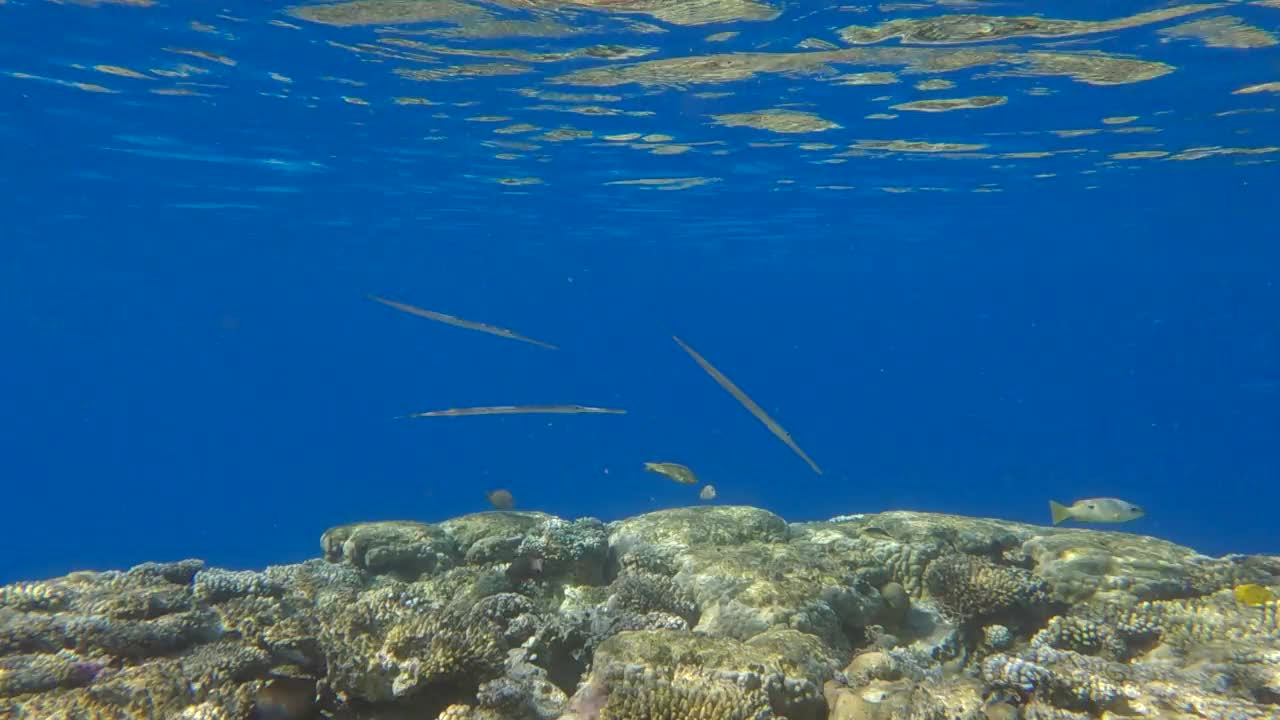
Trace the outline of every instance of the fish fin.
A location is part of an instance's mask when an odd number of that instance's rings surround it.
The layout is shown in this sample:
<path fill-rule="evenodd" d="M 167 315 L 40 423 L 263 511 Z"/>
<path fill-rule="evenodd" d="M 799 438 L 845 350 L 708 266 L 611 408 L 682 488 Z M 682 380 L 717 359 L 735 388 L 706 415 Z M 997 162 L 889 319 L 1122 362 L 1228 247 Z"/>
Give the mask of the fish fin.
<path fill-rule="evenodd" d="M 1070 508 L 1055 501 L 1051 500 L 1049 501 L 1053 525 L 1057 525 L 1070 518 L 1071 514 Z"/>

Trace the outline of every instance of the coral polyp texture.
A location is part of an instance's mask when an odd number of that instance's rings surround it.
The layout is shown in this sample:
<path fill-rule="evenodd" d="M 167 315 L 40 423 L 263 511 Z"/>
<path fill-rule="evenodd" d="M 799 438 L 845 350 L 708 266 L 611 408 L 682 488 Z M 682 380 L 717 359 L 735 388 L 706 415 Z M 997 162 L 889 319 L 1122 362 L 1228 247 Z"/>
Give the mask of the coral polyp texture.
<path fill-rule="evenodd" d="M 324 532 L 318 559 L 256 571 L 213 569 L 196 560 L 144 564 L 125 571 L 87 572 L 0 587 L 0 718 L 7 720 L 256 720 L 437 718 L 443 720 L 818 720 L 1106 718 L 1257 720 L 1280 718 L 1280 606 L 1275 602 L 1243 603 L 1232 590 L 1246 584 L 1278 589 L 1280 556 L 1208 557 L 1165 541 L 1133 534 L 1035 526 L 995 520 L 909 512 L 841 516 L 825 522 L 794 523 L 752 507 L 700 507 L 661 511 L 608 523 L 591 518 L 567 520 L 536 512 L 494 511 L 433 523 L 396 521 L 349 524 Z"/>

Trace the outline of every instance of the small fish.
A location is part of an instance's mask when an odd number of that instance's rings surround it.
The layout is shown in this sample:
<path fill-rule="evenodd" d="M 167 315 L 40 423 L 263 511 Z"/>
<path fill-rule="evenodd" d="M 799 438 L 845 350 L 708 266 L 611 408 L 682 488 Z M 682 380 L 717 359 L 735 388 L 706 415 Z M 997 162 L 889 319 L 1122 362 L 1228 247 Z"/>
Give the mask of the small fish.
<path fill-rule="evenodd" d="M 368 298 L 398 310 L 421 317 L 457 327 L 482 332 L 555 350 L 557 346 L 541 341 L 527 337 L 508 329 L 479 322 L 472 321 L 402 303 L 373 295 L 368 295 Z"/>
<path fill-rule="evenodd" d="M 886 530 L 878 526 L 872 525 L 867 525 L 862 527 L 859 531 L 862 535 L 879 540 L 896 541 L 896 538 Z"/>
<path fill-rule="evenodd" d="M 1269 589 L 1257 584 L 1245 584 L 1234 587 L 1233 593 L 1237 601 L 1244 605 L 1253 606 L 1261 606 L 1276 599 L 1276 595 Z"/>
<path fill-rule="evenodd" d="M 505 574 L 510 581 L 517 584 L 529 580 L 536 580 L 541 578 L 544 571 L 545 559 L 537 554 L 530 554 L 517 557 L 509 564 Z"/>
<path fill-rule="evenodd" d="M 717 495 L 716 488 L 712 485 L 706 485 L 701 490 L 699 494 L 699 498 L 704 501 L 709 501 L 715 499 Z"/>
<path fill-rule="evenodd" d="M 730 394 L 746 409 L 761 422 L 779 439 L 810 466 L 819 476 L 824 472 L 794 441 L 788 432 L 784 429 L 734 383 L 692 348 L 678 337 L 673 336 L 673 340 L 708 374 L 725 390 Z"/>
<path fill-rule="evenodd" d="M 681 484 L 692 485 L 698 482 L 697 478 L 691 469 L 681 464 L 666 462 L 644 462 L 644 469 L 648 471 L 663 475 Z"/>
<path fill-rule="evenodd" d="M 251 720 L 308 720 L 319 717 L 320 708 L 316 701 L 316 682 L 305 678 L 279 677 L 271 680 L 255 694 L 250 715 Z"/>
<path fill-rule="evenodd" d="M 625 410 L 608 408 L 574 405 L 530 405 L 526 406 L 494 406 L 459 408 L 413 413 L 400 417 L 405 418 L 434 417 L 453 417 L 487 415 L 542 414 L 626 414 Z"/>
<path fill-rule="evenodd" d="M 1070 506 L 1066 506 L 1051 500 L 1050 505 L 1052 521 L 1055 526 L 1069 519 L 1089 523 L 1117 523 L 1130 521 L 1144 516 L 1145 512 L 1142 508 L 1126 501 L 1114 498 L 1093 498 L 1079 500 Z"/>
<path fill-rule="evenodd" d="M 487 491 L 486 495 L 491 505 L 498 510 L 509 510 L 515 507 L 515 503 L 513 495 L 507 490 L 503 489 L 497 489 L 499 490 Z"/>

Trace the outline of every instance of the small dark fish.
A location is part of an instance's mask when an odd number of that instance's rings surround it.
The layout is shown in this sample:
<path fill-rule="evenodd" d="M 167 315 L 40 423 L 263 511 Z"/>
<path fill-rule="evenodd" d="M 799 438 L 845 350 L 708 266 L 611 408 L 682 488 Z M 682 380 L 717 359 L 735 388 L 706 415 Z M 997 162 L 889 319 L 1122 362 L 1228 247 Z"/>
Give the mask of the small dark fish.
<path fill-rule="evenodd" d="M 472 321 L 394 301 L 374 295 L 368 295 L 370 299 L 401 311 L 421 317 L 458 327 L 486 333 L 539 346 L 550 349 L 558 349 L 557 346 L 527 337 L 508 329 L 479 322 Z"/>
<path fill-rule="evenodd" d="M 518 557 L 510 563 L 506 571 L 507 578 L 512 582 L 518 584 L 527 580 L 536 580 L 542 577 L 545 561 L 540 555 L 526 555 Z"/>
<path fill-rule="evenodd" d="M 644 469 L 648 471 L 663 475 L 681 484 L 691 485 L 697 484 L 698 480 L 696 476 L 691 469 L 686 466 L 677 463 L 665 462 L 644 462 Z"/>
<path fill-rule="evenodd" d="M 860 533 L 864 535 L 875 539 L 897 541 L 889 532 L 878 526 L 870 525 L 860 527 Z"/>
<path fill-rule="evenodd" d="M 509 510 L 515 507 L 515 503 L 513 495 L 507 490 L 501 489 L 485 492 L 491 505 L 498 510 Z"/>
<path fill-rule="evenodd" d="M 67 680 L 78 685 L 90 683 L 98 677 L 107 667 L 104 663 L 93 661 L 78 661 L 70 664 L 65 672 Z"/>
<path fill-rule="evenodd" d="M 273 678 L 255 694 L 253 708 L 250 715 L 251 720 L 310 720 L 319 717 L 319 708 L 316 698 L 316 684 L 314 680 L 303 678 Z"/>
<path fill-rule="evenodd" d="M 432 417 L 454 417 L 488 415 L 543 414 L 626 414 L 626 410 L 576 405 L 529 405 L 527 406 L 496 406 L 461 408 L 454 408 L 442 410 L 413 413 L 402 417 L 407 418 Z"/>

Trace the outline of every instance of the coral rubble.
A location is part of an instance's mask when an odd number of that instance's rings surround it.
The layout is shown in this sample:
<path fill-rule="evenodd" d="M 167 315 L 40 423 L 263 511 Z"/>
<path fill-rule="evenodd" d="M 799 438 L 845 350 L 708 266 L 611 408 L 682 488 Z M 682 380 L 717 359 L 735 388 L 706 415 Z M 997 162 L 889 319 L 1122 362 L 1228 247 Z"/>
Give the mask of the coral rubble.
<path fill-rule="evenodd" d="M 1280 585 L 1280 556 L 1207 557 L 1158 539 L 1123 533 L 1055 528 L 937 514 L 894 512 L 791 524 L 764 510 L 746 507 L 698 507 L 655 512 L 606 524 L 594 519 L 566 520 L 536 512 L 494 511 L 437 522 L 373 522 L 335 527 L 321 537 L 322 558 L 258 572 L 213 569 L 196 560 L 141 565 L 126 571 L 88 572 L 0 587 L 0 719 L 300 720 L 306 718 L 485 720 L 824 720 L 1081 718 L 1280 719 L 1280 604 L 1239 602 L 1234 587 Z"/>

